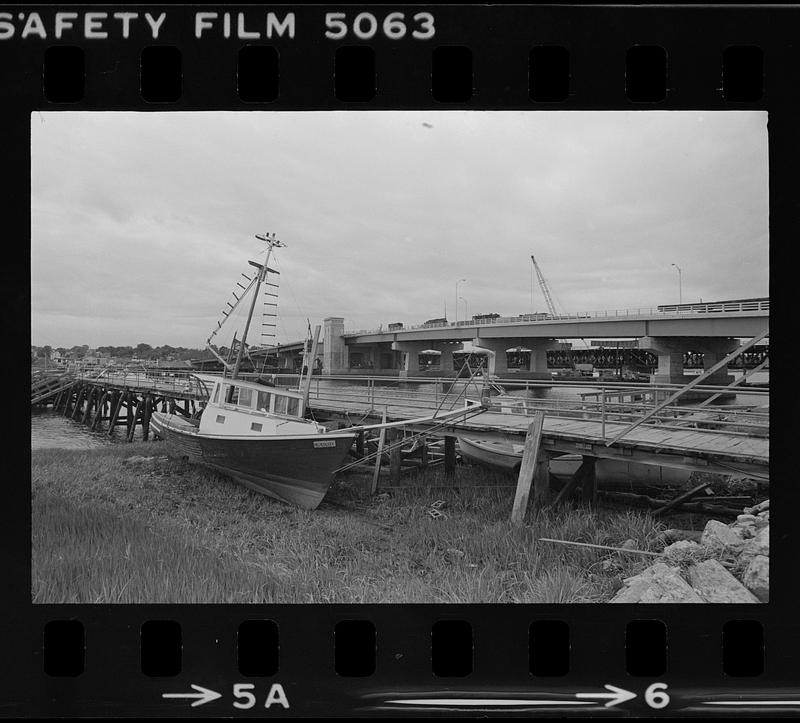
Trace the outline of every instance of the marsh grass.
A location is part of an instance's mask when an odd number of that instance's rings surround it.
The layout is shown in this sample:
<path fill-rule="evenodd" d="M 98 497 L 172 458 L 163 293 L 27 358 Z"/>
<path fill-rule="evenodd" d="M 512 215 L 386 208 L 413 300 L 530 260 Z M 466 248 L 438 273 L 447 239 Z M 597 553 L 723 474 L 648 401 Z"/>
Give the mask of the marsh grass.
<path fill-rule="evenodd" d="M 616 546 L 631 538 L 640 550 L 661 551 L 660 526 L 644 513 L 563 509 L 531 512 L 522 528 L 508 523 L 514 487 L 453 487 L 438 467 L 418 475 L 416 485 L 373 497 L 366 496 L 357 475 L 336 481 L 323 504 L 315 511 L 300 510 L 251 492 L 205 468 L 182 462 L 165 442 L 116 445 L 93 450 L 39 450 L 32 452 L 32 597 L 38 603 L 67 602 L 257 602 L 270 603 L 389 602 L 544 603 L 599 602 L 610 598 L 625 578 L 643 570 L 653 558 L 571 547 L 538 541 L 542 537 Z M 508 478 L 478 468 L 462 467 L 456 472 L 461 483 L 508 485 Z M 157 456 L 155 463 L 125 464 L 124 460 L 134 455 Z M 443 515 L 435 519 L 428 513 L 435 502 Z"/>

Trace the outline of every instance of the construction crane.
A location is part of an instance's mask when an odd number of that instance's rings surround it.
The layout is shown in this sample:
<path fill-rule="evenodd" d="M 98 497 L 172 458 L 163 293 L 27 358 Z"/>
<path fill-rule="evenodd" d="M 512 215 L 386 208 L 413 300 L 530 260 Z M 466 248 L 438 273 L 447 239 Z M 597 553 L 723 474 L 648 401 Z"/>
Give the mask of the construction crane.
<path fill-rule="evenodd" d="M 533 255 L 530 256 L 537 276 L 539 285 L 542 291 L 549 312 L 552 317 L 556 317 L 559 315 L 557 311 L 548 285 L 540 268 Z M 563 341 L 561 343 L 562 351 L 566 353 L 567 358 L 569 365 L 572 370 L 576 369 L 574 359 L 570 345 Z"/>
<path fill-rule="evenodd" d="M 539 285 L 542 291 L 549 313 L 554 316 L 558 315 L 547 283 L 541 270 L 533 255 L 530 256 L 537 276 Z"/>

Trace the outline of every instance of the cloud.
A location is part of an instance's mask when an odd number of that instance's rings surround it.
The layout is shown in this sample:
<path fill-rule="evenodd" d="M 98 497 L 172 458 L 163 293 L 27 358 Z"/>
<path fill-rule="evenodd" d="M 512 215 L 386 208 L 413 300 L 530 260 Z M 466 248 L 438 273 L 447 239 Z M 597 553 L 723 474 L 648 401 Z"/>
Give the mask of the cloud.
<path fill-rule="evenodd" d="M 565 311 L 646 307 L 677 300 L 676 263 L 682 267 L 684 299 L 762 296 L 768 289 L 768 179 L 766 113 L 756 112 L 416 112 L 210 113 L 38 113 L 32 116 L 32 327 L 34 343 L 58 346 L 145 343 L 201 346 L 250 258 L 260 253 L 255 233 L 274 230 L 287 244 L 276 260 L 281 271 L 281 334 L 294 340 L 327 315 L 345 316 L 347 328 L 368 328 L 395 321 L 415 323 L 456 311 L 455 280 L 468 278 L 459 288 L 472 313 L 516 314 L 530 311 L 532 252 Z M 533 287 L 536 310 L 545 310 L 539 288 Z"/>

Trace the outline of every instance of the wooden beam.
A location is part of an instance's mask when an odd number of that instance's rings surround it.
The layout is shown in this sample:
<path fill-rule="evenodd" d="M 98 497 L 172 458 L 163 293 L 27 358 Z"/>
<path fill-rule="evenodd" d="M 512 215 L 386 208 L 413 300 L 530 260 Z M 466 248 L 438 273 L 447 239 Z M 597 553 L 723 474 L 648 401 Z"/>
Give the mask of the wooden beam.
<path fill-rule="evenodd" d="M 90 387 L 86 399 L 86 407 L 81 418 L 81 422 L 85 424 L 86 423 L 92 408 L 92 406 L 96 392 L 96 390 L 94 387 Z"/>
<path fill-rule="evenodd" d="M 529 496 L 537 462 L 538 455 L 544 418 L 544 412 L 539 411 L 534 414 L 533 420 L 529 423 L 523 454 L 511 516 L 511 523 L 519 526 L 523 523 L 527 510 Z"/>
<path fill-rule="evenodd" d="M 143 438 L 146 442 L 149 437 L 149 428 L 153 402 L 151 395 L 146 395 L 144 402 L 144 410 L 142 422 L 143 432 Z"/>
<path fill-rule="evenodd" d="M 135 420 L 133 410 L 133 393 L 129 391 L 126 395 L 126 411 L 127 429 L 129 441 L 132 439 L 132 430 L 135 425 Z"/>
<path fill-rule="evenodd" d="M 539 508 L 544 507 L 550 497 L 549 484 L 549 455 L 545 451 L 540 449 L 534 471 L 533 480 L 533 504 L 534 508 Z"/>
<path fill-rule="evenodd" d="M 128 432 L 127 441 L 132 442 L 134 437 L 135 429 L 137 421 L 141 419 L 143 412 L 144 403 L 140 402 L 136 405 L 136 412 L 133 418 L 133 422 Z"/>
<path fill-rule="evenodd" d="M 380 430 L 380 433 L 376 458 L 371 489 L 371 494 L 375 494 L 377 488 L 381 464 L 382 458 L 382 454 L 386 436 L 386 429 L 385 427 Z M 387 411 L 385 407 L 382 418 L 382 424 L 385 424 L 387 419 Z"/>
<path fill-rule="evenodd" d="M 81 385 L 76 395 L 75 405 L 70 418 L 75 419 L 77 413 L 82 403 L 84 394 L 87 387 L 85 385 Z"/>
<path fill-rule="evenodd" d="M 392 447 L 390 453 L 390 481 L 394 484 L 399 483 L 402 464 L 402 447 L 400 443 L 403 433 L 399 430 L 392 430 L 392 442 L 395 443 Z"/>
<path fill-rule="evenodd" d="M 653 514 L 663 514 L 691 498 L 706 488 L 710 486 L 711 482 L 705 482 L 678 496 L 673 499 L 665 505 L 654 510 Z"/>
<path fill-rule="evenodd" d="M 587 472 L 588 466 L 585 460 L 582 463 L 574 473 L 570 479 L 559 492 L 555 499 L 553 501 L 551 506 L 555 506 L 559 504 L 570 495 L 575 488 L 581 484 L 584 476 Z"/>
<path fill-rule="evenodd" d="M 444 437 L 444 473 L 450 475 L 455 473 L 456 461 L 456 454 L 455 449 L 456 437 L 448 435 Z"/>
<path fill-rule="evenodd" d="M 103 414 L 103 410 L 108 393 L 107 391 L 104 391 L 99 402 L 97 409 L 91 428 L 92 432 L 96 430 L 99 424 L 102 419 Z"/>
<path fill-rule="evenodd" d="M 590 507 L 596 506 L 597 496 L 596 457 L 583 456 L 582 468 L 586 464 L 586 470 L 582 478 L 582 502 Z"/>
<path fill-rule="evenodd" d="M 124 395 L 120 392 L 115 392 L 112 402 L 112 413 L 107 436 L 111 436 L 115 426 L 117 423 L 117 419 L 119 415 L 123 400 Z"/>

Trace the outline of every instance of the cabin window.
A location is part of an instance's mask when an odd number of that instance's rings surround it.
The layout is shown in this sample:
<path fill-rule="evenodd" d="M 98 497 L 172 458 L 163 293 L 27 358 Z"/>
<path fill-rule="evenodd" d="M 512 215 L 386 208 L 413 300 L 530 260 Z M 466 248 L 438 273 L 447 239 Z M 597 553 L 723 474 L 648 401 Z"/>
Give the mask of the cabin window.
<path fill-rule="evenodd" d="M 237 404 L 239 395 L 239 387 L 228 385 L 226 389 L 225 401 L 230 404 Z"/>
<path fill-rule="evenodd" d="M 288 402 L 287 413 L 291 416 L 299 416 L 299 406 L 300 400 L 296 398 L 288 398 Z"/>
<path fill-rule="evenodd" d="M 221 415 L 217 415 L 216 418 L 216 422 L 221 424 L 225 422 L 225 416 Z"/>
<path fill-rule="evenodd" d="M 215 386 L 212 401 L 213 403 L 217 403 L 219 398 L 219 394 L 220 386 L 222 386 L 218 384 L 216 385 Z"/>
<path fill-rule="evenodd" d="M 280 395 L 275 395 L 275 399 L 274 412 L 278 414 L 286 414 L 287 412 L 288 398 L 284 396 Z"/>
<path fill-rule="evenodd" d="M 252 431 L 254 431 L 258 432 L 262 431 L 263 426 L 261 423 L 253 422 L 250 427 Z"/>
<path fill-rule="evenodd" d="M 242 386 L 239 390 L 239 394 L 238 405 L 244 407 L 251 408 L 253 399 L 253 390 Z"/>
<path fill-rule="evenodd" d="M 259 411 L 263 411 L 268 412 L 270 408 L 270 399 L 271 395 L 270 392 L 258 391 L 257 394 L 257 402 L 256 407 Z"/>

